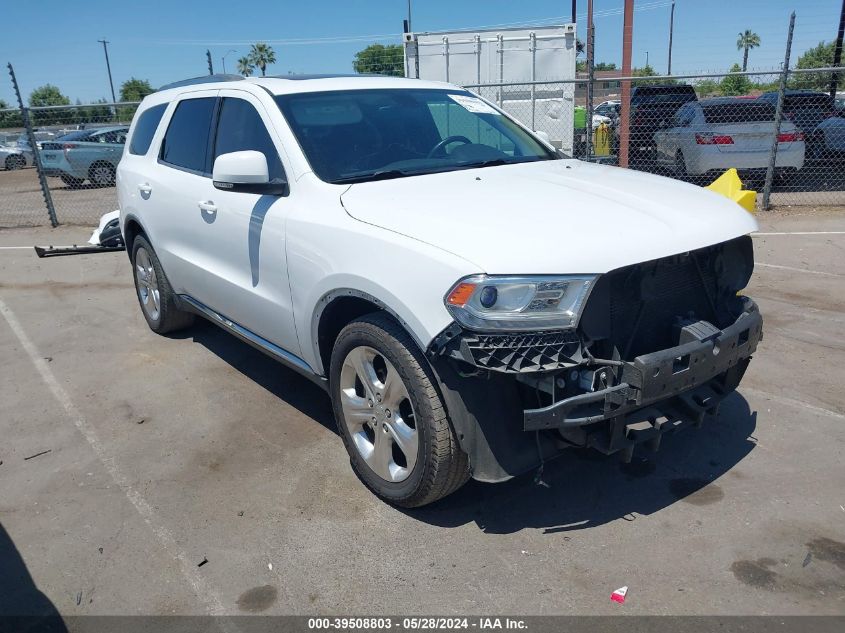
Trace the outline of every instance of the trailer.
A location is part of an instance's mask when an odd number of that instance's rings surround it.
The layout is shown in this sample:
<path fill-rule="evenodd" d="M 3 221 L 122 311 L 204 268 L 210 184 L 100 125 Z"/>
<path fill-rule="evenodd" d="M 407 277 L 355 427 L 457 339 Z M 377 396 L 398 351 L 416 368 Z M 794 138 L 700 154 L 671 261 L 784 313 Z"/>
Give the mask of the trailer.
<path fill-rule="evenodd" d="M 404 33 L 405 77 L 448 82 L 465 87 L 494 103 L 531 129 L 547 133 L 554 145 L 569 153 L 573 151 L 574 105 L 577 44 L 575 23 L 555 26 L 525 27 L 507 29 L 412 33 Z"/>

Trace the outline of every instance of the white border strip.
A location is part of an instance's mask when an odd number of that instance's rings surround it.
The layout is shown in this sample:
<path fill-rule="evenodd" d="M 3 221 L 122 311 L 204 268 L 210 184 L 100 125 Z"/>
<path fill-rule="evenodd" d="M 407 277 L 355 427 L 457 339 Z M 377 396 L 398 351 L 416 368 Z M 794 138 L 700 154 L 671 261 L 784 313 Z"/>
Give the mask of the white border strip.
<path fill-rule="evenodd" d="M 759 262 L 755 262 L 754 266 L 758 266 L 775 269 L 812 274 L 834 277 L 845 277 L 845 275 L 840 274 L 801 268 Z"/>
<path fill-rule="evenodd" d="M 225 615 L 226 611 L 220 599 L 211 588 L 205 578 L 197 572 L 195 563 L 188 559 L 187 554 L 179 548 L 173 535 L 157 518 L 154 510 L 147 500 L 133 487 L 129 480 L 119 469 L 113 457 L 109 456 L 104 446 L 98 438 L 95 428 L 86 420 L 55 376 L 50 367 L 26 333 L 16 316 L 4 301 L 0 298 L 0 312 L 56 400 L 61 406 L 96 454 L 105 469 L 143 519 L 150 527 L 166 552 L 178 561 L 183 576 L 199 599 L 204 602 L 207 612 L 211 615 Z"/>
<path fill-rule="evenodd" d="M 808 231 L 806 232 L 757 232 L 751 233 L 752 237 L 759 236 L 777 236 L 800 235 L 806 236 L 819 235 L 845 235 L 845 231 Z"/>

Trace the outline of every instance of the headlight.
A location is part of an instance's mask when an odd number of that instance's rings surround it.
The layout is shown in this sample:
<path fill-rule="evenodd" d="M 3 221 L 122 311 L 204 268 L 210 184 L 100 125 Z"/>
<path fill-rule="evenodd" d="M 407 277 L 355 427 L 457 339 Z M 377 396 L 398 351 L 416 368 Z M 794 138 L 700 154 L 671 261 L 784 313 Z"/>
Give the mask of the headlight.
<path fill-rule="evenodd" d="M 458 323 L 470 329 L 486 331 L 503 329 L 518 330 L 540 330 L 569 328 L 576 326 L 584 304 L 596 276 L 496 276 L 476 275 L 459 280 L 445 296 L 445 305 Z"/>

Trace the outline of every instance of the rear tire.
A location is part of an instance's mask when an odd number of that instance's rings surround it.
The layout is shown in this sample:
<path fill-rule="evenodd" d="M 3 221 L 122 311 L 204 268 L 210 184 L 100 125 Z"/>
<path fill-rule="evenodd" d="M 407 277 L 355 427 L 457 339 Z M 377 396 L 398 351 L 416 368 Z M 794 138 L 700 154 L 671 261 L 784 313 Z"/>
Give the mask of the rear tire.
<path fill-rule="evenodd" d="M 102 187 L 109 186 L 113 186 L 115 183 L 115 167 L 108 162 L 100 161 L 91 165 L 88 172 L 89 179 L 93 185 Z"/>
<path fill-rule="evenodd" d="M 336 422 L 356 475 L 375 494 L 391 504 L 403 507 L 419 507 L 441 499 L 461 487 L 469 478 L 468 458 L 459 445 L 429 366 L 413 340 L 399 324 L 385 313 L 373 313 L 353 321 L 340 332 L 331 354 L 330 389 Z"/>
<path fill-rule="evenodd" d="M 163 334 L 186 328 L 194 322 L 194 315 L 177 309 L 176 296 L 165 275 L 155 251 L 144 236 L 136 236 L 132 244 L 132 260 L 136 292 L 143 315 L 151 330 L 159 334 Z"/>

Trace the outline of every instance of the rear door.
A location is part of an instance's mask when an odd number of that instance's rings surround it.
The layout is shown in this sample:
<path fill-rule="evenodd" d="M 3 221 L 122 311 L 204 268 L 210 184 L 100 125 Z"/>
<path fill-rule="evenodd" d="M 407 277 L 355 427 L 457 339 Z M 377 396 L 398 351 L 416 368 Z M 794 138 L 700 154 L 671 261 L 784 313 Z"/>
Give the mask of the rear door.
<path fill-rule="evenodd" d="M 154 156 L 146 162 L 145 169 L 136 176 L 136 183 L 125 183 L 137 189 L 139 214 L 152 240 L 152 245 L 158 255 L 168 279 L 177 293 L 193 295 L 205 303 L 212 295 L 213 288 L 209 254 L 198 231 L 207 214 L 199 204 L 212 196 L 210 149 L 212 125 L 217 106 L 217 90 L 202 90 L 184 95 L 170 107 L 164 122 L 165 131 Z"/>

